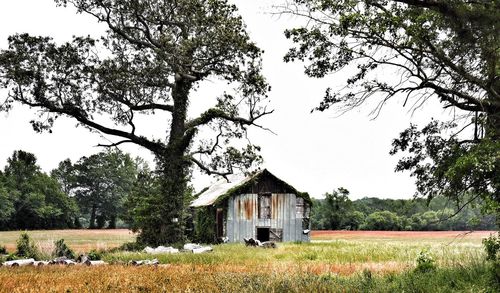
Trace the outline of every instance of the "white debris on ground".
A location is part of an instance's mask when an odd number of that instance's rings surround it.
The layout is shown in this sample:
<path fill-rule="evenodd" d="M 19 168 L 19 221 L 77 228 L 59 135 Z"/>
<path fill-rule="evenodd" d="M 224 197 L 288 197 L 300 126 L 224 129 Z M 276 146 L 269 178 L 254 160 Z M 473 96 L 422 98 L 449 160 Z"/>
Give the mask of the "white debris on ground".
<path fill-rule="evenodd" d="M 248 246 L 260 247 L 267 248 L 276 248 L 276 246 L 275 242 L 271 241 L 260 242 L 262 241 L 251 238 L 244 238 L 245 245 Z"/>
<path fill-rule="evenodd" d="M 76 265 L 82 265 L 93 266 L 108 265 L 108 263 L 101 260 L 90 260 L 87 255 L 81 255 L 75 260 L 64 257 L 55 258 L 49 261 L 36 261 L 32 258 L 28 259 L 21 259 L 9 261 L 0 264 L 0 266 L 14 267 L 23 266 L 34 266 L 57 265 L 65 265 L 69 266 Z M 196 254 L 209 252 L 213 251 L 213 248 L 209 246 L 204 246 L 192 243 L 188 243 L 183 246 L 183 251 L 187 252 L 191 252 Z M 171 247 L 159 246 L 154 248 L 147 246 L 143 251 L 149 254 L 158 254 L 171 253 L 169 254 L 180 253 L 179 249 Z M 128 263 L 135 266 L 152 265 L 156 266 L 160 264 L 157 258 L 152 260 L 134 260 Z"/>
<path fill-rule="evenodd" d="M 68 265 L 75 265 L 78 263 L 73 260 L 66 257 L 59 257 L 49 261 L 49 264 Z"/>
<path fill-rule="evenodd" d="M 202 246 L 198 244 L 190 243 L 188 243 L 184 245 L 183 249 L 186 250 L 190 251 L 197 254 L 197 253 L 201 253 L 213 251 L 213 248 L 209 246 Z"/>
<path fill-rule="evenodd" d="M 80 265 L 94 266 L 101 265 L 106 265 L 109 264 L 101 260 L 91 261 L 87 256 L 83 257 L 83 261 L 81 255 L 77 261 L 64 257 L 60 257 L 53 259 L 49 261 L 36 261 L 32 258 L 28 259 L 21 259 L 9 261 L 3 262 L 5 263 L 0 263 L 0 266 L 14 267 L 27 266 L 35 266 L 58 265 L 67 265 L 65 266 Z"/>
<path fill-rule="evenodd" d="M 101 260 L 92 261 L 90 260 L 86 260 L 83 264 L 87 265 L 88 266 L 95 266 L 106 265 L 109 264 Z"/>
<path fill-rule="evenodd" d="M 104 265 L 109 264 L 101 260 L 94 260 L 90 259 L 88 255 L 86 255 L 82 254 L 81 256 L 80 254 L 76 260 L 79 263 L 81 263 L 88 266 Z"/>
<path fill-rule="evenodd" d="M 157 246 L 159 247 L 154 248 L 147 246 L 143 251 L 149 254 L 153 254 L 172 253 L 178 253 L 179 251 L 180 250 L 172 247 Z"/>
<path fill-rule="evenodd" d="M 207 247 L 209 246 L 205 247 L 204 247 L 193 249 L 192 252 L 196 254 L 207 252 L 209 252 L 213 251 L 212 247 Z"/>
<path fill-rule="evenodd" d="M 152 260 L 132 260 L 132 261 L 128 263 L 135 266 L 140 266 L 144 265 L 146 266 L 151 265 L 155 266 L 159 265 L 159 263 L 158 259 L 154 259 Z"/>
<path fill-rule="evenodd" d="M 189 251 L 193 253 L 202 253 L 206 252 L 213 251 L 213 248 L 209 246 L 204 246 L 197 244 L 192 243 L 188 243 L 183 246 L 183 250 L 185 251 Z M 149 254 L 153 254 L 172 253 L 179 253 L 179 249 L 178 249 L 171 247 L 157 246 L 159 247 L 154 248 L 147 246 L 143 251 Z"/>
<path fill-rule="evenodd" d="M 29 258 L 31 259 L 21 259 L 17 260 L 7 261 L 2 264 L 4 266 L 14 267 L 23 266 L 34 265 L 35 261 L 33 258 Z"/>

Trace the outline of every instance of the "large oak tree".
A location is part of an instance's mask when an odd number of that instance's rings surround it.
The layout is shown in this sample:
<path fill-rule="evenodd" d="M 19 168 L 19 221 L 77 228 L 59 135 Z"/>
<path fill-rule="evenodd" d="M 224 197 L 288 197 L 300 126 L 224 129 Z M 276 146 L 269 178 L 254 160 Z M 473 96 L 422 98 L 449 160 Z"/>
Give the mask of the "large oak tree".
<path fill-rule="evenodd" d="M 431 98 L 439 101 L 443 108 L 454 109 L 459 119 L 444 123 L 433 121 L 420 130 L 414 125 L 402 132 L 399 138 L 394 140 L 392 153 L 404 152 L 408 155 L 399 161 L 396 171 L 410 170 L 417 179 L 417 188 L 420 193 L 432 198 L 442 193 L 455 201 L 459 211 L 465 204 L 481 197 L 493 211 L 500 215 L 500 0 L 467 1 L 457 0 L 293 0 L 280 7 L 279 12 L 298 16 L 306 20 L 306 25 L 286 31 L 285 35 L 295 43 L 285 57 L 285 61 L 304 61 L 306 65 L 305 73 L 310 77 L 322 78 L 348 67 L 356 69 L 354 74 L 345 80 L 346 87 L 339 90 L 327 89 L 324 99 L 317 109 L 325 110 L 333 106 L 343 111 L 355 108 L 369 101 L 376 104 L 373 114 L 378 115 L 380 110 L 389 99 L 400 99 L 415 110 Z"/>
<path fill-rule="evenodd" d="M 153 0 L 54 0 L 59 5 L 72 5 L 81 13 L 88 14 L 107 26 L 107 33 L 100 39 L 79 36 L 64 44 L 57 44 L 51 38 L 19 34 L 9 37 L 9 48 L 0 52 L 0 86 L 8 89 L 7 100 L 2 105 L 2 110 L 8 110 L 16 104 L 23 104 L 38 109 L 40 114 L 32 123 L 36 131 L 49 130 L 56 119 L 61 116 L 73 117 L 79 124 L 99 132 L 118 138 L 112 145 L 116 146 L 125 143 L 134 143 L 151 151 L 156 157 L 158 170 L 163 178 L 161 196 L 147 202 L 149 209 L 148 218 L 142 223 L 139 240 L 153 245 L 183 241 L 184 197 L 191 167 L 196 166 L 208 174 L 226 175 L 232 173 L 234 167 L 247 168 L 261 158 L 255 153 L 259 148 L 251 144 L 238 148 L 231 145 L 235 139 L 244 138 L 248 126 L 256 125 L 256 120 L 271 112 L 261 106 L 269 87 L 261 73 L 261 50 L 249 39 L 245 26 L 234 5 L 230 5 L 224 0 L 175 0 L 171 1 Z M 192 92 L 209 78 L 223 81 L 228 84 L 227 90 L 217 98 L 217 103 L 197 117 L 188 117 L 188 106 L 193 103 Z M 160 113 L 167 113 L 169 117 L 162 126 L 166 134 L 161 140 L 139 134 L 135 123 L 138 115 Z M 196 137 L 202 129 L 211 130 L 214 135 L 212 139 L 201 140 Z"/>

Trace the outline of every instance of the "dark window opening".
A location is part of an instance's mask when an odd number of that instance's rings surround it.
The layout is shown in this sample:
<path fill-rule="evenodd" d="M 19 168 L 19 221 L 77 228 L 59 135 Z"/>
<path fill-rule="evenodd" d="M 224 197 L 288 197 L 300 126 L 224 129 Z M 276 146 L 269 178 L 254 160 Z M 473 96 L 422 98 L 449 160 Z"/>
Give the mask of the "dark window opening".
<path fill-rule="evenodd" d="M 269 241 L 270 239 L 270 228 L 257 228 L 257 240 L 258 240 L 262 242 Z"/>
<path fill-rule="evenodd" d="M 216 225 L 217 237 L 218 239 L 224 237 L 224 218 L 223 209 L 221 208 L 217 208 L 216 213 Z"/>
<path fill-rule="evenodd" d="M 265 194 L 259 194 L 258 199 L 258 207 L 259 205 L 258 213 L 259 219 L 271 219 L 271 196 L 270 192 Z"/>

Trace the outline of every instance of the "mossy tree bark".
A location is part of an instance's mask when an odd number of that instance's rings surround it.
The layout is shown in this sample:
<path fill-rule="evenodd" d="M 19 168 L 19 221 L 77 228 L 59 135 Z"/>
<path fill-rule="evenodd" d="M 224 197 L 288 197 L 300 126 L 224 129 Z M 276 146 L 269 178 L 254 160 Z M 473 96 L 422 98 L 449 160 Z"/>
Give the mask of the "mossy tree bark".
<path fill-rule="evenodd" d="M 140 241 L 151 244 L 159 245 L 166 243 L 179 243 L 185 241 L 185 225 L 184 221 L 185 215 L 185 196 L 187 191 L 188 177 L 188 171 L 191 163 L 185 159 L 191 140 L 186 133 L 187 104 L 192 82 L 183 80 L 179 76 L 172 91 L 174 110 L 172 113 L 172 120 L 170 128 L 170 133 L 165 151 L 161 154 L 157 155 L 157 169 L 160 174 L 161 181 L 160 182 L 160 196 L 155 204 L 151 206 L 153 214 L 156 211 L 157 217 L 154 222 L 143 227 L 141 232 Z"/>

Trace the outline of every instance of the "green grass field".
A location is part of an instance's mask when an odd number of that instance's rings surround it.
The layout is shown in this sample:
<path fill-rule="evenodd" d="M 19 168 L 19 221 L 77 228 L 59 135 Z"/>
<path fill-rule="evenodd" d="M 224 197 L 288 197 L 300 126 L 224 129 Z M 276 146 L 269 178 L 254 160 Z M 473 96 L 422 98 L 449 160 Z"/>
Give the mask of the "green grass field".
<path fill-rule="evenodd" d="M 242 244 L 231 244 L 215 245 L 213 252 L 202 254 L 183 253 L 175 254 L 151 255 L 139 252 L 112 252 L 103 254 L 103 259 L 112 264 L 105 268 L 22 268 L 18 269 L 0 268 L 0 283 L 10 290 L 23 285 L 25 280 L 53 283 L 57 291 L 76 290 L 89 290 L 81 285 L 87 277 L 97 291 L 121 291 L 129 281 L 134 291 L 186 291 L 258 291 L 262 292 L 347 291 L 394 291 L 447 292 L 454 291 L 477 292 L 495 292 L 490 285 L 481 239 L 488 236 L 490 232 L 407 232 L 341 231 L 321 232 L 313 232 L 313 243 L 279 243 L 276 249 L 246 247 Z M 105 249 L 117 246 L 125 242 L 134 240 L 134 235 L 126 230 L 77 230 L 73 231 L 29 231 L 36 243 L 46 243 L 63 237 L 70 246 L 81 252 L 96 248 Z M 421 251 L 427 251 L 436 263 L 438 269 L 430 273 L 414 273 L 415 260 Z M 130 260 L 149 259 L 158 258 L 161 264 L 158 268 L 132 267 L 126 265 Z M 0 232 L 0 245 L 6 245 L 12 253 L 19 232 Z"/>

